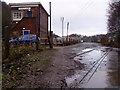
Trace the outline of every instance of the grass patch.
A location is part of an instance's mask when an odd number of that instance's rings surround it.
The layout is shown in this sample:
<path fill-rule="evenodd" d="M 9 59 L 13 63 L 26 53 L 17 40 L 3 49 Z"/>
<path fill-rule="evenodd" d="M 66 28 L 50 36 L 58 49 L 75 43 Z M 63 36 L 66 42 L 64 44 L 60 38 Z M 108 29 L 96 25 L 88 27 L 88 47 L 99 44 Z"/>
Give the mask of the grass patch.
<path fill-rule="evenodd" d="M 27 59 L 31 57 L 32 59 L 32 55 L 35 53 L 40 53 L 40 52 L 48 49 L 44 46 L 40 46 L 40 47 L 39 51 L 36 51 L 35 48 L 34 48 L 30 46 L 20 46 L 15 48 L 10 48 L 10 54 L 8 58 L 7 59 L 3 59 L 2 62 L 2 69 L 3 67 L 2 72 L 3 70 L 2 77 L 2 87 L 5 88 L 12 88 L 17 86 L 18 85 L 17 82 L 18 81 L 22 79 L 23 78 L 23 74 L 27 72 L 25 71 L 26 65 L 31 64 L 34 62 L 30 59 Z M 39 61 L 40 61 L 44 64 L 48 62 L 48 59 L 46 58 L 37 57 Z M 4 47 L 3 50 L 4 52 Z M 28 58 L 25 58 L 26 57 Z"/>

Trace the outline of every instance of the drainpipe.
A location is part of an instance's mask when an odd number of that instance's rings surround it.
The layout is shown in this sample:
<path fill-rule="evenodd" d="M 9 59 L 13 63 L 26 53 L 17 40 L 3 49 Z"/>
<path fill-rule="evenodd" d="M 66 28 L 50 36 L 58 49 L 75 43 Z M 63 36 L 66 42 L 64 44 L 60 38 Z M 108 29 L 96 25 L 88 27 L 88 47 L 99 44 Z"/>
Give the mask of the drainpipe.
<path fill-rule="evenodd" d="M 37 24 L 38 28 L 37 26 L 38 29 L 36 37 L 36 50 L 39 50 L 39 43 L 40 45 L 39 41 L 40 42 L 38 38 L 39 36 L 40 38 L 40 4 L 38 4 L 38 26 Z"/>

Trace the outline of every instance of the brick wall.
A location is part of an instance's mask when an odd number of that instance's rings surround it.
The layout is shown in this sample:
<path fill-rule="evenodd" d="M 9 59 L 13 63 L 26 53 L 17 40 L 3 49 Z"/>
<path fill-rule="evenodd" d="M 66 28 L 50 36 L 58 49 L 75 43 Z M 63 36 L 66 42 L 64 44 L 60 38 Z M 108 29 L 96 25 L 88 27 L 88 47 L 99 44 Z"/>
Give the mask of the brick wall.
<path fill-rule="evenodd" d="M 44 8 L 40 8 L 40 32 L 41 30 L 40 34 L 41 38 L 47 38 L 47 34 L 48 26 L 48 16 L 43 9 Z"/>
<path fill-rule="evenodd" d="M 17 24 L 16 25 L 12 30 L 11 35 L 12 33 L 12 37 L 17 37 L 23 34 L 23 28 L 25 28 L 25 30 L 30 30 L 30 34 L 36 34 L 36 18 L 35 17 L 33 18 L 25 17 Z M 15 30 L 16 31 L 19 33 L 16 35 L 14 35 Z"/>
<path fill-rule="evenodd" d="M 31 8 L 32 13 L 33 17 L 27 17 L 27 11 L 25 10 L 19 10 L 23 12 L 23 19 L 19 21 L 18 22 L 16 25 L 16 21 L 14 21 L 12 22 L 14 26 L 14 27 L 11 31 L 11 33 L 17 31 L 18 33 L 18 35 L 16 36 L 12 34 L 12 37 L 17 37 L 23 34 L 23 28 L 25 28 L 25 30 L 30 30 L 31 35 L 32 34 L 36 34 L 38 30 L 38 17 L 39 13 L 38 12 L 39 8 L 37 7 L 21 7 L 24 8 Z M 43 8 L 41 4 L 40 9 L 40 38 L 47 38 L 48 24 L 48 15 L 44 8 Z M 18 8 L 20 7 L 15 7 L 10 9 L 13 11 L 19 11 Z"/>

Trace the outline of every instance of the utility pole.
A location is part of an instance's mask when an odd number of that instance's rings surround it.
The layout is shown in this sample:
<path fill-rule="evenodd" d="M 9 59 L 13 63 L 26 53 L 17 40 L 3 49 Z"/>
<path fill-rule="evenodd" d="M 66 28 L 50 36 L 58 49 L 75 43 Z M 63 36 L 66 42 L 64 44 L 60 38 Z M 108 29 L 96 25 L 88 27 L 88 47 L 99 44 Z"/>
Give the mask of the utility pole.
<path fill-rule="evenodd" d="M 64 17 L 61 17 L 62 25 L 62 43 L 63 43 L 63 39 L 64 33 Z M 65 44 L 63 44 L 63 45 L 64 45 Z"/>
<path fill-rule="evenodd" d="M 50 5 L 49 9 L 50 7 L 50 48 L 53 48 L 53 41 L 51 28 L 51 2 L 49 2 L 49 7 Z"/>
<path fill-rule="evenodd" d="M 69 21 L 67 24 L 67 41 L 69 41 L 68 31 L 69 27 Z"/>

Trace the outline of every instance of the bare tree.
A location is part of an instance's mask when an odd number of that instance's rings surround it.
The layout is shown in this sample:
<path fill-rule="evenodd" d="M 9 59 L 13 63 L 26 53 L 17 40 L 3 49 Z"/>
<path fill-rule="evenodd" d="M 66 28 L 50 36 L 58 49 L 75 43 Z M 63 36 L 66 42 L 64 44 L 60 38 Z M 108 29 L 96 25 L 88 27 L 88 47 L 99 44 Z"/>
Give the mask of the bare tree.
<path fill-rule="evenodd" d="M 108 19 L 108 26 L 109 32 L 114 32 L 119 30 L 120 24 L 120 2 L 114 2 L 109 4 L 109 9 L 108 14 L 109 12 Z"/>
<path fill-rule="evenodd" d="M 108 17 L 108 32 L 114 34 L 116 34 L 117 38 L 117 42 L 120 43 L 119 39 L 120 37 L 120 1 L 116 1 L 118 2 L 112 2 L 109 4 Z"/>

